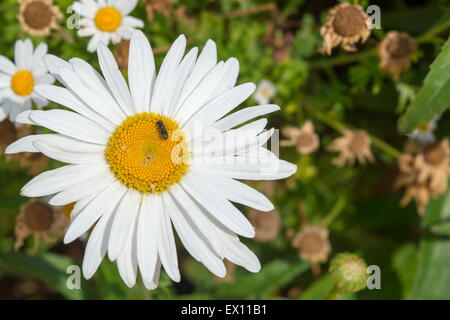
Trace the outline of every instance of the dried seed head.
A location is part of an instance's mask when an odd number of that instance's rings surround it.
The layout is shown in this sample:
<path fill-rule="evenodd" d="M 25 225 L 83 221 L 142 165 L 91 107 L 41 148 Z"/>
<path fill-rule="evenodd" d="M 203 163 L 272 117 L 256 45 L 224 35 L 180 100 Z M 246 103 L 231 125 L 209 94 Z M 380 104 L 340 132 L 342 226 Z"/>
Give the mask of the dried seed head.
<path fill-rule="evenodd" d="M 351 37 L 358 34 L 366 27 L 366 22 L 367 20 L 364 12 L 362 12 L 360 7 L 354 6 L 343 6 L 337 10 L 334 17 L 333 26 L 336 32 L 340 35 L 344 37 Z"/>
<path fill-rule="evenodd" d="M 20 0 L 20 11 L 18 17 L 22 30 L 33 36 L 49 36 L 51 29 L 59 29 L 59 22 L 62 20 L 63 16 L 58 6 L 53 4 L 53 0 Z"/>
<path fill-rule="evenodd" d="M 290 127 L 286 127 L 282 129 L 282 133 L 289 139 L 281 141 L 280 146 L 295 146 L 297 150 L 300 154 L 309 154 L 317 150 L 320 144 L 319 137 L 314 130 L 314 126 L 312 122 L 308 120 L 303 125 L 301 128 Z"/>
<path fill-rule="evenodd" d="M 406 33 L 402 33 L 395 31 L 390 31 L 386 35 L 379 45 L 378 52 L 380 59 L 379 68 L 388 72 L 397 80 L 399 79 L 401 73 L 406 71 L 410 68 L 411 62 L 411 56 L 416 52 L 417 48 L 416 41 Z"/>
<path fill-rule="evenodd" d="M 268 242 L 274 240 L 277 236 L 279 232 L 280 226 L 280 216 L 278 212 L 274 210 L 268 212 L 264 212 L 253 210 L 248 213 L 249 220 L 255 228 L 255 237 L 254 239 L 260 242 Z"/>
<path fill-rule="evenodd" d="M 306 226 L 303 230 L 295 235 L 292 241 L 292 246 L 297 249 L 301 258 L 309 261 L 315 263 L 325 262 L 328 258 L 328 256 L 331 251 L 331 246 L 328 237 L 328 231 L 326 228 L 318 226 Z"/>
<path fill-rule="evenodd" d="M 346 164 L 353 165 L 357 159 L 361 164 L 367 163 L 365 161 L 374 162 L 374 157 L 371 151 L 371 143 L 370 138 L 366 131 L 362 130 L 346 130 L 343 136 L 338 138 L 334 140 L 328 145 L 327 150 L 333 152 L 340 152 L 339 156 L 333 160 L 333 164 L 338 166 L 342 166 Z"/>
<path fill-rule="evenodd" d="M 115 50 L 115 58 L 119 67 L 120 70 L 125 71 L 126 71 L 128 67 L 129 51 L 130 44 L 130 40 L 122 40 L 117 46 Z"/>
<path fill-rule="evenodd" d="M 17 140 L 17 134 L 15 125 L 8 119 L 6 119 L 1 122 L 0 123 L 0 152 L 2 153 L 5 151 L 6 147 L 12 143 L 16 140 Z"/>
<path fill-rule="evenodd" d="M 364 43 L 370 35 L 371 31 L 369 27 L 370 25 L 370 21 L 368 16 L 359 5 L 352 5 L 348 3 L 341 3 L 330 10 L 327 17 L 326 23 L 322 26 L 320 31 L 323 38 L 324 38 L 323 47 L 318 51 L 330 55 L 333 48 L 340 45 L 345 51 L 356 51 L 355 44 L 359 42 Z"/>
<path fill-rule="evenodd" d="M 36 202 L 31 202 L 26 205 L 23 212 L 24 214 L 24 221 L 29 229 L 32 231 L 44 232 L 50 230 L 51 227 L 54 221 L 53 215 L 53 211 L 52 207 L 45 203 L 40 201 L 34 201 Z"/>
<path fill-rule="evenodd" d="M 52 14 L 51 9 L 48 5 L 43 2 L 39 1 L 35 1 L 28 4 L 23 12 L 23 16 L 26 23 L 31 27 L 35 29 L 42 29 L 49 26 L 51 22 L 52 18 Z"/>

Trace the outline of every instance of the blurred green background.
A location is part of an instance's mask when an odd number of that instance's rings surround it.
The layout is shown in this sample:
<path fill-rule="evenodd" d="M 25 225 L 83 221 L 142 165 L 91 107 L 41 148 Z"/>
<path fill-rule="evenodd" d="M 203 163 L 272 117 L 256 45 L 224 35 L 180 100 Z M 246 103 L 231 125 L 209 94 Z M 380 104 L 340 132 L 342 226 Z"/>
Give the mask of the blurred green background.
<path fill-rule="evenodd" d="M 402 208 L 398 205 L 403 194 L 392 187 L 398 171 L 396 157 L 380 148 L 371 147 L 377 161 L 373 164 L 339 168 L 330 163 L 335 155 L 326 151 L 326 146 L 341 134 L 328 125 L 329 119 L 363 129 L 401 152 L 408 137 L 398 132 L 398 121 L 408 103 L 408 92 L 417 92 L 448 36 L 449 27 L 419 45 L 418 51 L 414 54 L 412 67 L 396 81 L 388 74 L 378 68 L 379 59 L 374 48 L 389 30 L 399 30 L 417 38 L 450 19 L 450 1 L 370 1 L 380 6 L 382 29 L 374 30 L 366 44 L 358 45 L 359 53 L 348 53 L 336 47 L 330 57 L 316 53 L 322 44 L 320 27 L 325 21 L 328 11 L 337 1 L 278 0 L 273 2 L 250 0 L 225 0 L 217 1 L 170 1 L 168 15 L 156 11 L 152 21 L 147 20 L 144 2 L 140 1 L 132 15 L 146 21 L 144 32 L 158 51 L 156 60 L 159 67 L 166 47 L 181 33 L 187 35 L 189 46 L 202 46 L 210 38 L 216 41 L 220 60 L 235 56 L 240 62 L 239 82 L 269 80 L 277 87 L 277 94 L 271 101 L 281 106 L 281 111 L 269 116 L 269 127 L 300 126 L 306 120 L 312 120 L 320 137 L 321 147 L 310 155 L 300 155 L 292 148 L 281 148 L 281 158 L 297 164 L 299 169 L 295 176 L 271 185 L 253 183 L 255 187 L 269 192 L 281 219 L 278 235 L 268 243 L 249 239 L 242 240 L 261 258 L 262 270 L 254 275 L 237 266 L 227 281 L 219 281 L 185 252 L 180 243 L 177 248 L 182 276 L 181 283 L 172 283 L 163 272 L 160 287 L 153 291 L 147 291 L 139 279 L 135 287 L 130 289 L 121 281 L 115 264 L 105 259 L 92 280 L 82 280 L 81 290 L 69 290 L 66 285 L 68 265 L 81 265 L 85 242 L 80 239 L 69 245 L 40 243 L 37 253 L 30 253 L 34 240 L 30 236 L 24 248 L 14 252 L 14 226 L 19 207 L 28 200 L 19 195 L 20 188 L 33 177 L 26 169 L 0 155 L 0 299 L 326 299 L 334 286 L 327 271 L 329 260 L 313 273 L 310 262 L 300 259 L 287 234 L 301 230 L 306 220 L 310 224 L 327 224 L 332 251 L 328 259 L 337 253 L 347 251 L 357 253 L 370 265 L 378 265 L 381 270 L 381 289 L 342 294 L 342 299 L 450 299 L 450 227 L 445 223 L 450 217 L 450 192 L 430 201 L 424 217 L 419 217 L 414 203 Z M 50 53 L 65 59 L 79 56 L 98 68 L 97 54 L 89 54 L 86 49 L 89 38 L 79 38 L 75 32 L 62 29 L 45 38 L 31 37 L 35 45 L 42 41 L 47 41 Z M 0 5 L 0 21 L 2 26 L 0 54 L 12 59 L 15 40 L 29 37 L 21 31 L 17 18 L 19 4 L 14 0 L 3 0 Z M 450 118 L 444 113 L 435 134 L 438 138 L 450 137 Z M 65 13 L 72 0 L 55 0 Z M 62 165 L 52 160 L 46 168 L 53 168 Z M 242 107 L 254 105 L 256 101 L 249 99 Z M 368 1 L 359 1 L 364 8 Z M 248 9 L 263 8 L 255 12 Z M 53 103 L 48 108 L 58 108 Z"/>

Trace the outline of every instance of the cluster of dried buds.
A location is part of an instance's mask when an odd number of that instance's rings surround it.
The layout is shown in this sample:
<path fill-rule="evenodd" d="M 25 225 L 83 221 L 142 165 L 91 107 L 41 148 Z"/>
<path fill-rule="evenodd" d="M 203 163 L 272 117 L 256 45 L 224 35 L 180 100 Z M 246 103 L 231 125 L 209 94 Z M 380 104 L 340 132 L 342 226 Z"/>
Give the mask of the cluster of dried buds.
<path fill-rule="evenodd" d="M 395 189 L 405 189 L 405 193 L 400 205 L 404 206 L 413 200 L 415 201 L 419 214 L 424 215 L 426 206 L 431 198 L 442 195 L 446 191 L 450 170 L 450 150 L 447 138 L 435 143 L 423 145 L 410 141 L 406 144 L 405 151 L 398 159 L 398 164 L 400 172 L 395 183 Z"/>

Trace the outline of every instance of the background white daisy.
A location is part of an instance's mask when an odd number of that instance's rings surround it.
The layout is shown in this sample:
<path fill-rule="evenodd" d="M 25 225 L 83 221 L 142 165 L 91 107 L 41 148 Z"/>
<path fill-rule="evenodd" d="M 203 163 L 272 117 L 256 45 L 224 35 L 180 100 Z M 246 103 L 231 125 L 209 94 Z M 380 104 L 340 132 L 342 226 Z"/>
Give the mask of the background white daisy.
<path fill-rule="evenodd" d="M 49 74 L 47 68 L 43 62 L 42 58 L 47 54 L 47 45 L 43 42 L 33 50 L 33 45 L 30 39 L 16 41 L 15 46 L 15 56 L 14 63 L 5 57 L 0 55 L 0 122 L 9 116 L 10 120 L 14 122 L 17 115 L 23 111 L 30 110 L 32 105 L 32 100 L 39 106 L 43 107 L 48 105 L 48 100 L 44 98 L 35 91 L 36 86 L 42 84 L 52 84 L 55 80 L 53 76 Z"/>
<path fill-rule="evenodd" d="M 134 286 L 139 268 L 146 288 L 152 289 L 157 286 L 161 264 L 173 281 L 180 281 L 180 276 L 172 225 L 188 252 L 218 277 L 226 276 L 224 258 L 253 272 L 260 270 L 260 264 L 256 256 L 240 242 L 238 236 L 255 237 L 254 227 L 231 202 L 247 205 L 259 210 L 270 211 L 275 207 L 262 193 L 234 179 L 259 180 L 272 180 L 288 177 L 296 171 L 296 166 L 279 159 L 263 146 L 274 131 L 264 131 L 267 119 L 256 120 L 236 129 L 231 129 L 257 117 L 280 109 L 275 104 L 249 107 L 226 116 L 254 92 L 255 86 L 252 82 L 236 86 L 239 64 L 235 58 L 217 62 L 216 44 L 210 40 L 197 58 L 198 48 L 191 49 L 183 59 L 186 46 L 186 37 L 180 36 L 173 44 L 157 74 L 150 44 L 142 32 L 136 31 L 131 41 L 128 75 L 129 88 L 112 54 L 104 44 L 99 44 L 98 55 L 103 77 L 85 61 L 75 58 L 67 62 L 53 56 L 47 56 L 45 60 L 49 68 L 67 88 L 48 85 L 39 86 L 38 91 L 47 98 L 73 110 L 28 111 L 19 115 L 18 121 L 47 127 L 58 133 L 29 136 L 12 144 L 6 152 L 41 152 L 49 157 L 70 164 L 63 167 L 43 173 L 30 181 L 22 190 L 23 195 L 31 197 L 54 195 L 49 204 L 60 205 L 77 202 L 71 214 L 72 221 L 65 235 L 65 243 L 73 241 L 94 226 L 87 245 L 83 265 L 83 273 L 86 278 L 92 277 L 107 252 L 111 261 L 116 261 L 123 280 L 129 286 Z M 204 128 L 213 128 L 218 141 L 225 141 L 225 137 L 247 137 L 232 146 L 225 144 L 204 144 L 212 138 L 193 130 L 199 123 Z M 188 163 L 173 163 L 172 152 L 182 142 L 189 142 L 184 152 L 193 160 Z M 164 124 L 167 136 L 163 135 L 159 122 Z M 183 135 L 176 137 L 180 129 Z M 193 161 L 205 158 L 209 161 Z"/>
<path fill-rule="evenodd" d="M 130 39 L 133 33 L 136 28 L 143 28 L 144 24 L 142 20 L 133 17 L 129 15 L 137 5 L 138 0 L 82 0 L 73 2 L 72 9 L 81 16 L 79 23 L 81 29 L 77 32 L 80 37 L 91 37 L 87 49 L 90 53 L 96 51 L 99 43 L 101 42 L 107 45 L 111 42 L 115 44 L 119 43 L 122 39 Z"/>
<path fill-rule="evenodd" d="M 272 98 L 276 95 L 277 91 L 275 86 L 270 80 L 264 79 L 259 82 L 254 97 L 255 101 L 260 104 L 266 104 L 270 102 Z"/>
<path fill-rule="evenodd" d="M 412 133 L 408 134 L 408 137 L 412 140 L 422 143 L 426 144 L 435 142 L 436 138 L 435 137 L 434 132 L 437 128 L 437 124 L 440 117 L 436 117 L 431 120 L 425 123 L 424 123 L 413 131 Z"/>

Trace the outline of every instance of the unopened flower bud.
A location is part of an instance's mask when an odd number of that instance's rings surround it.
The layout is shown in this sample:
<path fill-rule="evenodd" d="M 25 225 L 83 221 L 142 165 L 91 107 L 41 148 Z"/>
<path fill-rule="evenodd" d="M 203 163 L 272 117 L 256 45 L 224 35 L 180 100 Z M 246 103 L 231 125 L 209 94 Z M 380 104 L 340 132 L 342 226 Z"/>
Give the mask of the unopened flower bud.
<path fill-rule="evenodd" d="M 366 286 L 367 276 L 367 266 L 364 260 L 355 254 L 349 253 L 340 253 L 335 256 L 331 261 L 329 270 L 331 277 L 335 284 L 338 289 L 342 292 L 348 292 L 346 291 L 354 292 L 358 291 L 362 289 Z"/>

